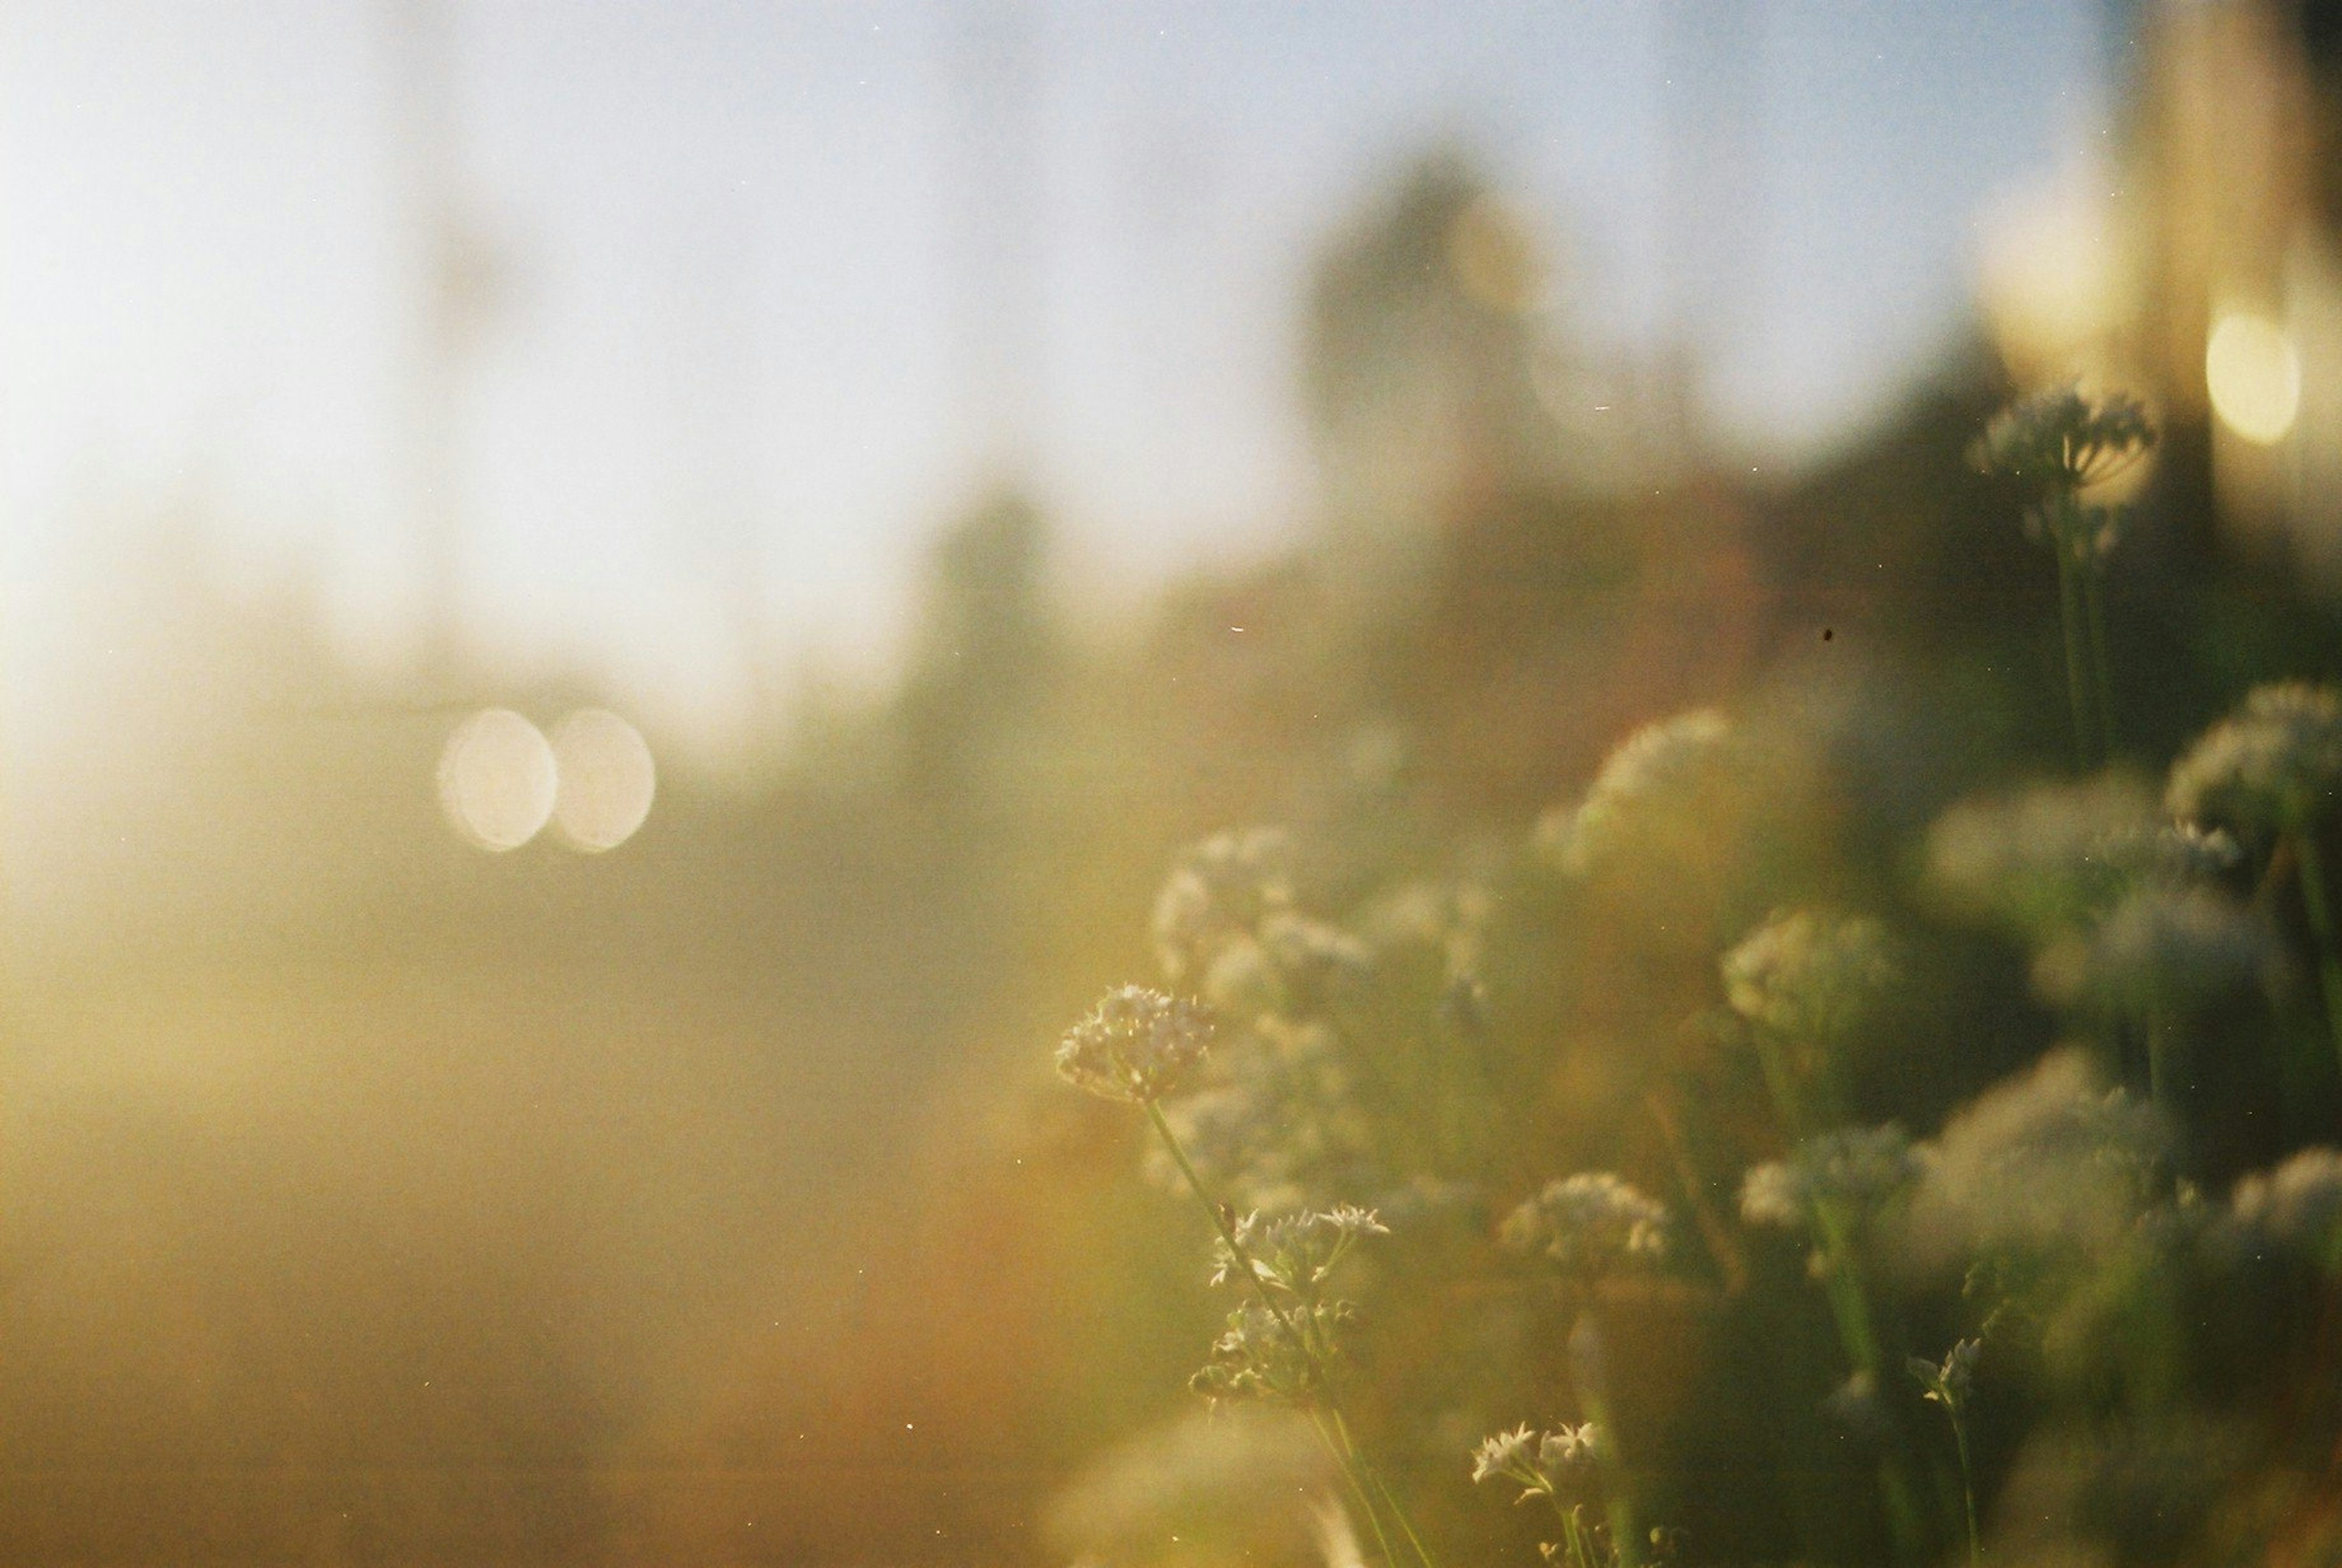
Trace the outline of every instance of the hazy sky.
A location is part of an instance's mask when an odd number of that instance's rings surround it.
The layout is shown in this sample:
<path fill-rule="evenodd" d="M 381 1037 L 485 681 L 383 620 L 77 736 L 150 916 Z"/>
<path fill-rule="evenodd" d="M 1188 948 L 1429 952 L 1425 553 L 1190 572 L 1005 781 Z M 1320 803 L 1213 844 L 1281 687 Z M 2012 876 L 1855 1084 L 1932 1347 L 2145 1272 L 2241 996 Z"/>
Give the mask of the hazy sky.
<path fill-rule="evenodd" d="M 1031 0 L 1032 241 L 1041 316 L 1036 468 L 1077 561 L 1120 582 L 1287 537 L 1307 515 L 1308 478 L 1294 404 L 1296 300 L 1324 235 L 1423 149 L 1443 141 L 1472 149 L 1546 227 L 1588 331 L 1627 347 L 1659 340 L 1688 276 L 1708 285 L 1718 409 L 1740 438 L 1785 456 L 1845 434 L 1947 338 L 1963 309 L 1980 205 L 2055 165 L 2098 134 L 2102 66 L 2091 0 L 1440 0 L 1247 5 Z M 531 660 L 581 654 L 666 691 L 725 692 L 744 581 L 777 646 L 808 643 L 864 663 L 891 644 L 917 547 L 973 482 L 960 306 L 969 290 L 966 14 L 945 0 L 444 0 L 454 15 L 462 175 L 508 280 L 468 409 L 466 613 L 494 645 Z M 354 635 L 384 639 L 411 621 L 418 574 L 395 434 L 418 306 L 415 235 L 400 218 L 390 0 L 17 0 L 0 12 L 0 315 L 10 567 L 28 600 L 65 574 L 95 506 L 198 496 L 221 518 L 217 549 L 233 571 L 314 569 Z M 1672 124 L 1739 94 L 1749 107 L 1738 193 L 1698 192 L 1733 235 L 1727 266 L 1677 265 L 1662 214 Z"/>

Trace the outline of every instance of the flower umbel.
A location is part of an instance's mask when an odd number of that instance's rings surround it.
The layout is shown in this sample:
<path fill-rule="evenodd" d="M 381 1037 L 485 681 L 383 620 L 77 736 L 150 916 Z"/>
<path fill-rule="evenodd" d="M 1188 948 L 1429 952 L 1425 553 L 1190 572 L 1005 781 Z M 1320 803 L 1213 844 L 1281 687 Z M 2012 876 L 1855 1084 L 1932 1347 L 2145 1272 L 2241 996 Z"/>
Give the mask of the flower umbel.
<path fill-rule="evenodd" d="M 2025 482 L 2041 493 L 2077 491 L 2109 479 L 2131 464 L 2154 444 L 2157 434 L 2141 402 L 2122 393 L 2092 398 L 2072 385 L 2046 390 L 2019 400 L 1996 416 L 1970 453 L 1972 464 L 1985 473 Z"/>
<path fill-rule="evenodd" d="M 1485 1439 L 1474 1449 L 1472 1478 L 1476 1484 L 1496 1479 L 1512 1480 L 1525 1488 L 1518 1501 L 1584 1490 L 1595 1477 L 1604 1439 L 1598 1423 L 1589 1421 L 1575 1426 L 1565 1423 L 1551 1431 L 1539 1433 L 1526 1424 Z"/>
<path fill-rule="evenodd" d="M 1124 986 L 1107 994 L 1087 1016 L 1067 1032 L 1055 1055 L 1057 1071 L 1067 1082 L 1106 1099 L 1132 1104 L 1148 1104 L 1168 1092 L 1183 1075 L 1205 1059 L 1213 1037 L 1215 1026 L 1207 1010 L 1197 1004 L 1137 986 Z"/>
<path fill-rule="evenodd" d="M 1265 1220 L 1257 1213 L 1242 1216 L 1234 1224 L 1234 1239 L 1259 1282 L 1297 1297 L 1310 1300 L 1360 1237 L 1389 1233 L 1375 1212 L 1344 1203 L 1327 1211 L 1283 1215 Z M 1221 1284 L 1240 1273 L 1237 1252 L 1226 1240 L 1216 1243 L 1211 1283 Z"/>
<path fill-rule="evenodd" d="M 1923 1158 L 1901 1127 L 1892 1124 L 1876 1128 L 1843 1127 L 1803 1140 L 1787 1160 L 1756 1166 L 1746 1174 L 1741 1193 L 1741 1213 L 1746 1223 L 1792 1229 L 1811 1229 L 1822 1206 L 1835 1205 L 1850 1215 L 1864 1215 L 1908 1190 L 1924 1171 Z"/>
<path fill-rule="evenodd" d="M 2237 712 L 2208 731 L 2172 766 L 2166 803 L 2174 815 L 2186 820 L 2231 823 L 2241 828 L 2297 833 L 2332 804 L 2342 782 L 2342 698 L 2331 688 L 2297 681 L 2255 687 Z"/>
<path fill-rule="evenodd" d="M 1776 914 L 1724 957 L 1721 969 L 1727 1002 L 1745 1018 L 1784 1037 L 1817 1049 L 1830 1046 L 1852 1030 L 1898 976 L 1886 930 L 1878 920 L 1812 908 Z"/>
<path fill-rule="evenodd" d="M 1667 1212 L 1666 1207 L 1613 1173 L 1583 1173 L 1551 1182 L 1536 1195 L 1518 1205 L 1502 1224 L 1501 1240 L 1516 1252 L 1540 1252 L 1571 1273 L 1594 1279 L 1621 1269 L 1654 1263 L 1666 1255 Z"/>

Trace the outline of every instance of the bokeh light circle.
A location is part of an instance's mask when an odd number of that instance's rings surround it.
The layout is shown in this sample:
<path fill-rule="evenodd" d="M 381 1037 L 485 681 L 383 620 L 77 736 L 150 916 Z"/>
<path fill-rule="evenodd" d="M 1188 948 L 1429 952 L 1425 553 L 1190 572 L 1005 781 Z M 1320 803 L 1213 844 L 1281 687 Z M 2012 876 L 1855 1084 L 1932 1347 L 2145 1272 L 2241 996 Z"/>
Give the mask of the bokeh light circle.
<path fill-rule="evenodd" d="M 451 734 L 442 753 L 437 779 L 439 800 L 451 826 L 478 848 L 500 852 L 519 848 L 542 829 L 554 809 L 556 782 L 555 754 L 542 734 L 527 719 L 505 708 L 487 708 L 471 715 Z"/>
<path fill-rule="evenodd" d="M 593 854 L 613 849 L 626 841 L 646 819 L 656 795 L 656 765 L 652 752 L 637 730 L 621 716 L 599 708 L 573 712 L 554 729 L 551 744 L 557 764 L 558 784 L 553 809 L 555 822 L 563 837 L 575 847 Z"/>
<path fill-rule="evenodd" d="M 2278 325 L 2258 315 L 2237 312 L 2221 316 L 2208 337 L 2206 358 L 2207 386 L 2213 408 L 2223 424 L 2246 440 L 2262 445 L 2275 444 L 2289 433 L 2298 414 L 2301 387 L 2301 362 L 2292 342 Z"/>

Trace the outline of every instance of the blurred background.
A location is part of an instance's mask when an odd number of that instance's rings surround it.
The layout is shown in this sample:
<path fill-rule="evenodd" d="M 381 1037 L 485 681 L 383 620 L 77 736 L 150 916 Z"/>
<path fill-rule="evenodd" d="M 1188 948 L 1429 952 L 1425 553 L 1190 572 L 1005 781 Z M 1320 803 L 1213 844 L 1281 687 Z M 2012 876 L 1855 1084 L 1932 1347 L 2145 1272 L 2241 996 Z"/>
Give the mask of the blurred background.
<path fill-rule="evenodd" d="M 1523 831 L 1636 722 L 1805 680 L 1896 684 L 1945 760 L 1872 759 L 1910 821 L 1992 763 L 2064 744 L 2040 564 L 1961 454 L 2008 390 L 2075 375 L 2149 394 L 2168 429 L 2113 609 L 2161 705 L 2126 718 L 2137 745 L 2168 750 L 2262 669 L 2328 674 L 2342 564 L 2342 11 L 2316 0 L 1648 0 L 1092 6 L 1067 1 L 14 0 L 0 11 L 0 682 L 7 974 L 0 1007 L 0 1556 L 15 1563 L 1001 1563 L 1069 1559 L 1062 1501 L 1101 1448 L 1176 1407 L 1202 1324 L 1192 1258 L 1139 1249 L 1128 1139 L 1059 1102 L 1048 1047 L 1102 987 L 1151 973 L 1145 914 L 1168 857 L 1199 834 L 1256 821 L 1371 820 L 1398 845 Z"/>

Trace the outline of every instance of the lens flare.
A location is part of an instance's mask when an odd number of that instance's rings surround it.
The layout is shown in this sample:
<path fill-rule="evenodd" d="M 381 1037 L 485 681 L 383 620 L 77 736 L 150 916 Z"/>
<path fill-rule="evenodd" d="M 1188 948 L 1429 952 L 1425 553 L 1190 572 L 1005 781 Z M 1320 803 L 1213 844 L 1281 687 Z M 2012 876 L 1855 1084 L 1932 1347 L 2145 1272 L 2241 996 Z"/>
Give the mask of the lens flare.
<path fill-rule="evenodd" d="M 489 708 L 471 715 L 450 735 L 440 759 L 437 780 L 441 805 L 452 827 L 479 849 L 500 852 L 519 848 L 542 829 L 555 807 L 556 766 L 554 750 L 529 720 L 507 709 Z"/>
<path fill-rule="evenodd" d="M 2257 315 L 2237 313 L 2221 316 L 2208 338 L 2206 359 L 2207 385 L 2212 406 L 2223 424 L 2247 442 L 2268 446 L 2283 439 L 2290 432 L 2299 410 L 2301 370 L 2298 354 L 2282 328 Z"/>
<path fill-rule="evenodd" d="M 626 841 L 641 825 L 651 809 L 656 791 L 656 764 L 648 746 L 636 728 L 622 717 L 605 710 L 588 709 L 573 713 L 554 729 L 551 753 L 557 762 L 558 786 L 552 810 L 556 827 L 569 845 L 590 854 L 611 850 Z"/>

